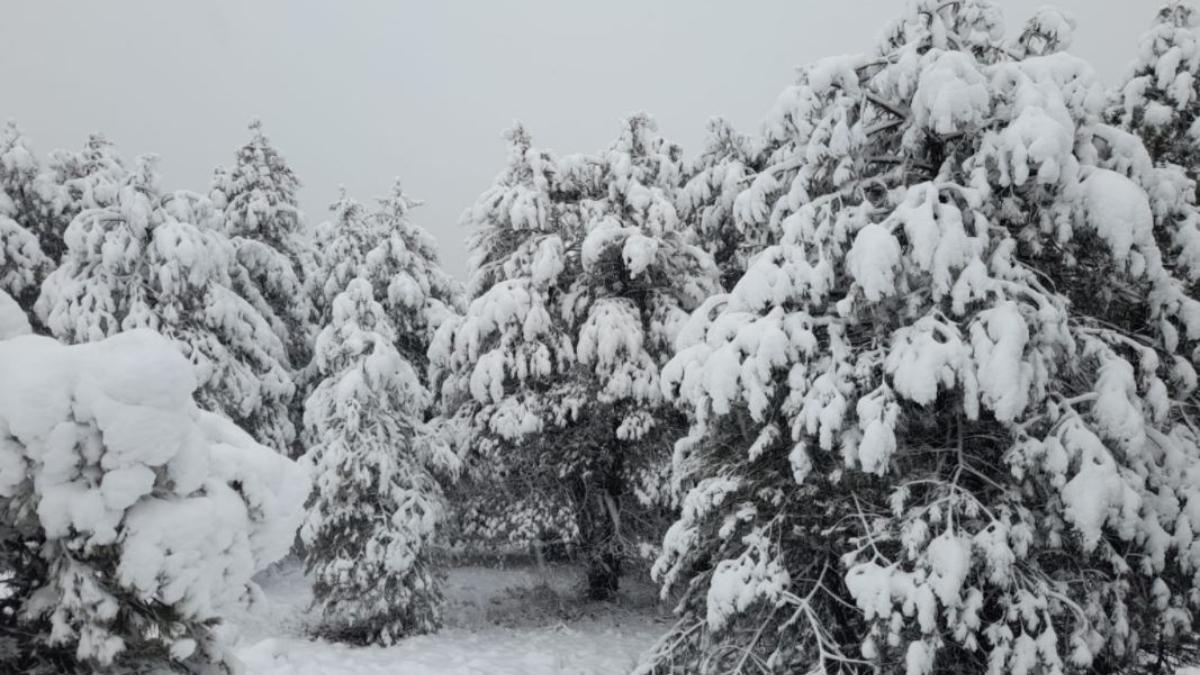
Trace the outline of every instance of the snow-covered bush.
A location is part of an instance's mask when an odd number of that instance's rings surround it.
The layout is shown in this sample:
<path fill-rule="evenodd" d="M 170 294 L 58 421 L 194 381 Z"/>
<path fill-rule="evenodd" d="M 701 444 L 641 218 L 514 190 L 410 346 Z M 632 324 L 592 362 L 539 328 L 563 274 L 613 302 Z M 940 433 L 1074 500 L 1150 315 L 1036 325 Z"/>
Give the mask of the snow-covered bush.
<path fill-rule="evenodd" d="M 224 234 L 213 228 L 216 216 L 206 198 L 185 192 L 164 196 L 159 192 L 153 162 L 142 157 L 120 186 L 104 186 L 113 193 L 110 206 L 85 210 L 74 219 L 65 236 L 67 249 L 61 266 L 47 278 L 36 306 L 39 318 L 55 337 L 70 343 L 93 341 L 133 328 L 150 328 L 176 340 L 179 348 L 195 366 L 199 385 L 197 397 L 204 407 L 227 415 L 263 443 L 284 452 L 296 436 L 287 412 L 295 390 L 288 368 L 286 350 L 261 314 L 233 290 L 239 268 L 233 247 Z"/>
<path fill-rule="evenodd" d="M 717 287 L 717 270 L 709 254 L 692 245 L 672 203 L 682 178 L 678 148 L 658 137 L 649 118 L 639 114 L 627 120 L 620 138 L 604 153 L 560 159 L 533 148 L 523 128 L 511 132 L 510 166 L 467 216 L 477 230 L 472 241 L 473 269 L 469 285 L 474 297 L 465 314 L 442 325 L 429 352 L 434 369 L 444 378 L 441 394 L 468 429 L 472 462 L 492 485 L 500 478 L 549 486 L 566 486 L 575 513 L 581 549 L 588 559 L 588 591 L 594 597 L 607 597 L 616 590 L 622 560 L 632 547 L 630 521 L 621 514 L 635 500 L 650 504 L 663 494 L 660 487 L 675 416 L 665 403 L 658 387 L 658 368 L 667 360 L 675 331 L 689 311 Z"/>
<path fill-rule="evenodd" d="M 2 546 L 0 590 L 6 609 L 0 616 L 7 634 L 20 636 L 5 655 L 7 672 L 95 672 L 147 672 L 154 668 L 193 672 L 233 672 L 233 664 L 214 633 L 223 609 L 249 597 L 252 574 L 287 553 L 300 519 L 308 482 L 302 469 L 252 439 L 226 419 L 198 409 L 190 396 L 197 385 L 193 368 L 170 342 L 149 330 L 134 330 L 97 342 L 68 347 L 46 337 L 24 336 L 0 341 L 0 511 Z"/>
<path fill-rule="evenodd" d="M 333 300 L 331 322 L 318 336 L 314 361 L 322 379 L 305 404 L 305 423 L 313 444 L 306 457 L 313 467 L 314 483 L 301 533 L 309 573 L 313 576 L 315 598 L 324 613 L 321 634 L 356 643 L 389 645 L 405 635 L 434 631 L 441 623 L 439 578 L 431 564 L 428 545 L 445 510 L 441 489 L 431 469 L 457 473 L 457 458 L 427 435 L 422 418 L 432 399 L 413 367 L 396 349 L 396 336 L 368 281 L 357 277 Z"/>
<path fill-rule="evenodd" d="M 1130 672 L 1141 667 L 1171 668 L 1192 648 L 1193 614 L 1200 599 L 1200 549 L 1192 533 L 1200 513 L 1200 452 L 1194 424 L 1200 307 L 1156 241 L 1156 233 L 1173 228 L 1180 201 L 1145 176 L 1141 142 L 1102 121 L 1103 95 L 1088 64 L 1054 49 L 1069 43 L 1070 20 L 1040 13 L 1015 47 L 1003 41 L 1000 9 L 985 0 L 917 0 L 887 32 L 878 53 L 825 59 L 803 70 L 766 124 L 770 160 L 734 203 L 777 231 L 734 288 L 705 302 L 678 333 L 678 353 L 662 371 L 662 390 L 692 415 L 694 427 L 676 446 L 674 482 L 687 493 L 655 569 L 665 590 L 682 589 L 681 620 L 646 661 L 644 672 L 870 672 L 941 673 Z"/>

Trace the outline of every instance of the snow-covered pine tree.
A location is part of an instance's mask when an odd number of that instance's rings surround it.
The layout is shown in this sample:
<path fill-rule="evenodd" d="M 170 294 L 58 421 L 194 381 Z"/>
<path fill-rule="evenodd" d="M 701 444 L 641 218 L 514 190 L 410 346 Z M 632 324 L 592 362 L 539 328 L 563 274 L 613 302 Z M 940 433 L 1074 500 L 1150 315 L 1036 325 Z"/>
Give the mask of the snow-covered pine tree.
<path fill-rule="evenodd" d="M 580 369 L 563 418 L 575 421 L 560 438 L 570 441 L 561 456 L 564 471 L 570 476 L 582 546 L 589 563 L 589 590 L 595 598 L 616 592 L 621 558 L 632 554 L 635 533 L 621 521 L 637 500 L 645 507 L 669 497 L 666 480 L 670 439 L 684 428 L 660 393 L 659 370 L 671 356 L 676 332 L 689 313 L 719 289 L 719 273 L 710 255 L 691 243 L 695 235 L 679 221 L 673 202 L 681 180 L 681 150 L 658 135 L 653 121 L 642 113 L 626 119 L 619 139 L 602 155 L 583 185 L 594 184 L 600 189 L 581 201 L 586 235 L 580 245 L 580 269 L 562 303 L 561 314 L 575 330 L 575 353 Z"/>
<path fill-rule="evenodd" d="M 441 590 L 427 547 L 445 510 L 441 488 L 431 468 L 457 472 L 457 458 L 425 434 L 423 415 L 433 401 L 414 367 L 396 350 L 396 335 L 369 282 L 355 277 L 333 301 L 330 323 L 318 335 L 314 357 L 321 380 L 305 404 L 305 424 L 313 444 L 306 457 L 314 469 L 314 485 L 301 531 L 308 571 L 313 577 L 315 599 L 324 612 L 320 634 L 358 644 L 391 644 L 403 636 L 435 630 L 441 623 Z"/>
<path fill-rule="evenodd" d="M 146 282 L 154 291 L 155 330 L 175 340 L 196 368 L 200 383 L 195 396 L 203 408 L 223 413 L 252 434 L 261 443 L 287 454 L 297 436 L 289 411 L 296 397 L 296 385 L 289 369 L 287 350 L 263 315 L 235 291 L 238 273 L 242 272 L 234 246 L 220 229 L 221 217 L 208 198 L 194 193 L 179 191 L 163 198 L 163 221 L 156 226 L 147 245 L 145 273 L 153 275 Z"/>
<path fill-rule="evenodd" d="M 333 300 L 345 290 L 350 281 L 360 276 L 365 266 L 366 255 L 375 244 L 378 234 L 366 210 L 360 202 L 347 194 L 343 187 L 339 199 L 329 206 L 333 219 L 321 223 L 315 228 L 314 245 L 318 262 L 308 282 L 314 286 L 315 307 L 321 326 L 327 326 L 332 317 Z"/>
<path fill-rule="evenodd" d="M 739 200 L 778 223 L 777 243 L 758 255 L 736 286 L 696 310 L 678 338 L 679 353 L 662 371 L 663 390 L 693 415 L 693 430 L 676 445 L 675 479 L 687 493 L 655 569 L 666 591 L 681 588 L 680 621 L 647 659 L 642 672 L 870 672 L 941 673 L 1128 672 L 1148 666 L 1168 671 L 1194 649 L 1193 616 L 1200 593 L 1200 547 L 1193 542 L 1200 505 L 1194 354 L 1200 334 L 1200 305 L 1165 264 L 1154 231 L 1169 226 L 1160 193 L 1143 190 L 1130 162 L 1141 144 L 1101 121 L 1103 95 L 1088 64 L 1062 53 L 1026 57 L 1003 41 L 1000 11 L 989 1 L 917 0 L 888 32 L 878 53 L 821 60 L 803 71 L 769 128 L 792 130 L 759 176 L 791 176 L 788 190 L 752 185 Z"/>
<path fill-rule="evenodd" d="M 268 320 L 279 338 L 288 349 L 292 365 L 298 368 L 309 361 L 311 341 L 317 329 L 316 317 L 301 277 L 307 246 L 301 235 L 302 224 L 296 194 L 300 184 L 294 173 L 263 132 L 261 122 L 255 119 L 250 123 L 251 139 L 237 151 L 233 168 L 217 168 L 210 193 L 214 202 L 223 211 L 226 231 L 234 245 L 241 271 L 235 275 L 235 289 Z"/>
<path fill-rule="evenodd" d="M 50 153 L 45 171 L 41 172 L 36 183 L 36 190 L 47 210 L 36 228 L 43 251 L 57 264 L 61 262 L 66 250 L 64 238 L 66 230 L 77 215 L 85 209 L 102 208 L 112 205 L 117 196 L 117 191 L 129 172 L 114 144 L 101 134 L 97 133 L 89 136 L 84 148 L 80 151 L 55 150 Z"/>
<path fill-rule="evenodd" d="M 1192 5 L 1181 0 L 1172 0 L 1160 9 L 1150 30 L 1142 37 L 1135 60 L 1114 96 L 1108 113 L 1111 121 L 1117 122 L 1141 137 L 1149 153 L 1158 161 L 1185 167 L 1191 177 L 1195 177 L 1200 159 L 1200 83 L 1200 36 L 1195 27 L 1200 16 Z"/>
<path fill-rule="evenodd" d="M 435 330 L 449 317 L 462 309 L 462 291 L 458 283 L 440 268 L 437 241 L 423 228 L 415 224 L 408 216 L 409 209 L 421 204 L 405 196 L 398 180 L 387 197 L 379 199 L 379 207 L 369 214 L 361 203 L 343 193 L 331 207 L 334 218 L 319 225 L 316 232 L 315 247 L 320 264 L 315 269 L 310 283 L 319 286 L 314 293 L 318 313 L 326 325 L 331 315 L 333 299 L 344 290 L 350 280 L 360 277 L 371 283 L 377 301 L 384 307 L 394 331 L 400 353 L 421 375 L 424 383 L 428 364 L 427 352 Z"/>
<path fill-rule="evenodd" d="M 1143 37 L 1134 63 L 1121 86 L 1111 97 L 1107 117 L 1111 123 L 1138 137 L 1142 143 L 1132 142 L 1114 130 L 1109 132 L 1112 155 L 1125 156 L 1130 174 L 1149 192 L 1155 195 L 1157 214 L 1168 226 L 1157 228 L 1155 234 L 1170 266 L 1193 284 L 1193 296 L 1200 287 L 1200 226 L 1195 207 L 1198 194 L 1197 181 L 1200 177 L 1200 102 L 1200 32 L 1196 24 L 1200 16 L 1190 4 L 1173 0 L 1158 12 L 1154 25 Z"/>
<path fill-rule="evenodd" d="M 649 503 L 658 497 L 673 413 L 664 407 L 658 384 L 658 368 L 667 360 L 675 330 L 685 315 L 717 287 L 717 270 L 709 254 L 691 244 L 672 203 L 682 178 L 678 148 L 661 140 L 647 116 L 630 117 L 619 140 L 603 154 L 558 161 L 532 148 L 522 128 L 510 133 L 512 148 L 510 167 L 477 203 L 469 218 L 479 228 L 472 243 L 476 264 L 470 283 L 478 294 L 464 316 L 445 324 L 429 353 L 436 368 L 450 373 L 442 392 L 450 401 L 466 395 L 459 412 L 469 424 L 482 466 L 544 487 L 564 486 L 573 509 L 582 550 L 588 559 L 588 594 L 595 598 L 610 597 L 617 589 L 622 559 L 630 553 L 631 534 L 622 528 L 622 515 L 635 498 Z"/>
<path fill-rule="evenodd" d="M 458 534 L 476 542 L 529 545 L 546 532 L 574 539 L 577 533 L 569 496 L 551 470 L 539 461 L 539 432 L 552 428 L 555 408 L 576 358 L 570 330 L 552 317 L 559 315 L 556 303 L 570 281 L 562 276 L 568 262 L 567 246 L 583 237 L 576 204 L 578 190 L 559 180 L 559 158 L 533 146 L 529 133 L 520 124 L 504 134 L 509 144 L 508 166 L 463 217 L 463 224 L 471 228 L 469 273 L 466 293 L 469 303 L 464 314 L 450 317 L 437 331 L 429 349 L 431 385 L 439 392 L 440 416 L 433 422 L 443 429 L 465 459 L 463 476 L 453 488 Z M 474 389 L 470 382 L 478 358 L 488 358 L 494 371 L 503 375 L 506 349 L 518 355 L 508 386 L 494 386 L 498 402 L 487 401 L 487 389 Z M 484 342 L 469 342 L 480 334 L 488 336 Z"/>
<path fill-rule="evenodd" d="M 0 291 L 12 295 L 26 312 L 32 309 L 41 282 L 51 270 L 54 263 L 43 251 L 38 236 L 42 223 L 49 217 L 48 209 L 36 188 L 40 171 L 36 158 L 16 124 L 10 121 L 0 131 Z"/>
<path fill-rule="evenodd" d="M 152 158 L 140 158 L 121 186 L 95 186 L 113 193 L 110 207 L 89 209 L 79 214 L 65 233 L 66 250 L 61 266 L 46 279 L 36 306 L 39 318 L 55 337 L 69 343 L 91 342 L 132 328 L 149 327 L 173 339 L 195 367 L 200 384 L 195 396 L 203 406 L 232 418 L 263 443 L 284 452 L 296 436 L 287 412 L 295 390 L 287 365 L 287 353 L 265 319 L 232 289 L 238 267 L 232 244 L 216 227 L 218 216 L 206 198 L 187 193 L 161 196 Z"/>
<path fill-rule="evenodd" d="M 709 124 L 705 148 L 688 169 L 688 179 L 676 198 L 679 216 L 696 235 L 698 243 L 712 255 L 721 272 L 723 286 L 730 289 L 745 271 L 750 257 L 768 244 L 766 240 L 769 230 L 765 227 L 741 223 L 735 216 L 735 202 L 759 168 L 759 158 L 751 138 L 738 133 L 725 119 L 714 118 Z"/>
<path fill-rule="evenodd" d="M 300 467 L 260 445 L 223 417 L 199 410 L 190 396 L 195 386 L 194 369 L 167 340 L 149 330 L 135 330 L 94 343 L 66 346 L 38 335 L 0 341 L 0 523 L 0 570 L 0 604 L 0 670 L 13 673 L 138 672 L 234 673 L 239 669 L 214 630 L 223 613 L 254 591 L 251 576 L 287 553 L 300 519 L 308 482 Z"/>
<path fill-rule="evenodd" d="M 146 244 L 154 227 L 162 218 L 158 203 L 161 197 L 154 157 L 139 157 L 133 170 L 120 176 L 100 172 L 88 174 L 86 183 L 72 184 L 87 190 L 80 202 L 98 204 L 78 214 L 64 233 L 65 250 L 60 266 L 46 279 L 36 304 L 38 318 L 54 336 L 68 343 L 97 341 L 126 329 L 153 324 L 151 304 L 139 270 L 143 265 Z"/>
<path fill-rule="evenodd" d="M 1033 16 L 1028 19 L 1021 33 L 1014 44 L 1006 48 L 1014 59 L 1048 55 L 1064 51 L 1070 48 L 1077 25 L 1077 21 L 1073 15 L 1051 6 L 1043 6 L 1037 10 Z"/>
<path fill-rule="evenodd" d="M 42 170 L 26 139 L 15 123 L 9 122 L 0 132 L 0 287 L 11 293 L 27 311 L 31 311 L 38 296 L 38 286 L 61 260 L 65 251 L 63 236 L 70 221 L 84 209 L 108 206 L 116 199 L 117 191 L 127 176 L 127 171 L 113 144 L 99 134 L 92 134 L 81 152 L 58 151 L 52 152 L 47 168 Z"/>
<path fill-rule="evenodd" d="M 428 350 L 434 334 L 439 327 L 454 314 L 463 311 L 463 291 L 459 283 L 441 268 L 437 241 L 428 231 L 413 221 L 408 212 L 422 203 L 407 197 L 398 178 L 386 197 L 379 199 L 378 207 L 370 216 L 376 231 L 376 242 L 366 256 L 363 277 L 370 281 L 396 333 L 398 350 L 423 376 L 428 370 Z"/>

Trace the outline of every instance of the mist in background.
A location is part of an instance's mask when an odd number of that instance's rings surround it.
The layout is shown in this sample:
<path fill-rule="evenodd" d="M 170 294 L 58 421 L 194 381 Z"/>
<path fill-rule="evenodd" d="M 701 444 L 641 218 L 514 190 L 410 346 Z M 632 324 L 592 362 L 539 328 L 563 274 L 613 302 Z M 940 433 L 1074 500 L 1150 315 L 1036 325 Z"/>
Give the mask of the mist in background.
<path fill-rule="evenodd" d="M 708 118 L 719 115 L 752 133 L 781 90 L 792 81 L 795 67 L 824 56 L 869 50 L 885 24 L 903 8 L 899 0 L 752 0 L 745 2 L 669 0 L 411 2 L 286 0 L 110 1 L 6 0 L 0 36 L 0 117 L 18 120 L 42 158 L 53 148 L 81 148 L 89 132 L 103 131 L 128 158 L 148 151 L 160 155 L 165 188 L 206 191 L 215 165 L 232 163 L 234 150 L 248 138 L 246 122 L 255 115 L 304 183 L 299 199 L 309 222 L 325 220 L 340 185 L 369 204 L 399 175 L 410 195 L 426 202 L 412 217 L 440 240 L 444 267 L 461 279 L 466 272 L 466 233 L 458 218 L 504 166 L 506 149 L 500 133 L 518 119 L 527 124 L 536 144 L 563 153 L 599 150 L 616 137 L 620 118 L 639 109 L 655 115 L 661 132 L 693 155 L 699 151 Z M 1062 0 L 1053 4 L 1074 14 L 1079 24 L 1071 51 L 1090 61 L 1108 85 L 1123 74 L 1159 4 L 1140 0 Z M 1044 0 L 1006 0 L 1001 3 L 1013 35 Z"/>

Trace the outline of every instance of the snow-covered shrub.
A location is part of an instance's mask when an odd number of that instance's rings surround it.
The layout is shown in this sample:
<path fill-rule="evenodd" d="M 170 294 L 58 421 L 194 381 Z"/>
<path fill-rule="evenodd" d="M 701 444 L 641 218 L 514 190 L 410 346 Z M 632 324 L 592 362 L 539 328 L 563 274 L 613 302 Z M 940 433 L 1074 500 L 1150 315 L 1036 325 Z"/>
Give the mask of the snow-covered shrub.
<path fill-rule="evenodd" d="M 510 166 L 466 216 L 476 228 L 472 241 L 473 266 L 469 286 L 473 298 L 464 315 L 445 322 L 428 352 L 450 414 L 468 428 L 469 463 L 484 489 L 501 482 L 542 485 L 547 496 L 565 487 L 575 514 L 581 549 L 588 559 L 588 591 L 594 597 L 606 597 L 615 592 L 623 558 L 635 547 L 633 521 L 622 516 L 635 502 L 658 503 L 668 452 L 667 438 L 679 421 L 658 390 L 659 367 L 669 356 L 674 334 L 688 312 L 717 287 L 718 271 L 707 253 L 693 245 L 673 206 L 674 194 L 683 179 L 678 149 L 658 136 L 649 117 L 638 115 L 628 119 L 617 142 L 601 154 L 560 159 L 532 147 L 523 128 L 511 132 Z"/>
<path fill-rule="evenodd" d="M 686 494 L 655 570 L 667 590 L 682 589 L 681 620 L 646 661 L 644 672 L 856 672 L 953 673 L 1128 672 L 1146 666 L 1170 669 L 1193 647 L 1193 614 L 1200 599 L 1200 549 L 1192 534 L 1200 512 L 1200 453 L 1194 423 L 1200 306 L 1155 239 L 1186 206 L 1143 174 L 1141 142 L 1102 121 L 1102 93 L 1088 64 L 1054 49 L 1069 42 L 1069 21 L 1041 14 L 1024 49 L 1004 43 L 999 9 L 988 1 L 917 0 L 887 32 L 878 53 L 825 59 L 803 70 L 766 124 L 770 160 L 734 203 L 777 231 L 733 289 L 702 304 L 677 336 L 678 353 L 662 371 L 662 390 L 692 415 L 693 429 L 676 444 L 674 481 Z"/>
<path fill-rule="evenodd" d="M 233 290 L 239 267 L 232 244 L 212 224 L 216 216 L 206 198 L 185 192 L 164 196 L 159 192 L 153 162 L 142 157 L 120 186 L 104 186 L 114 194 L 108 207 L 88 209 L 78 214 L 65 234 L 66 250 L 62 264 L 45 280 L 36 307 L 40 319 L 55 337 L 70 343 L 93 341 L 133 328 L 150 328 L 176 340 L 178 348 L 194 363 L 199 383 L 197 398 L 204 407 L 226 414 L 262 442 L 284 452 L 296 435 L 287 413 L 295 388 L 286 366 L 287 352 L 262 315 Z"/>
<path fill-rule="evenodd" d="M 190 396 L 197 385 L 193 367 L 168 340 L 148 330 L 134 330 L 97 342 L 67 347 L 46 337 L 24 336 L 0 341 L 0 513 L 3 552 L 0 591 L 6 610 L 0 614 L 6 633 L 18 636 L 15 653 L 6 653 L 12 672 L 63 671 L 144 672 L 156 667 L 189 672 L 233 672 L 233 664 L 213 632 L 223 611 L 252 592 L 251 575 L 287 553 L 301 516 L 308 481 L 302 469 L 254 440 L 223 417 L 199 410 Z"/>
<path fill-rule="evenodd" d="M 431 563 L 428 545 L 445 510 L 441 488 L 431 470 L 457 473 L 457 458 L 427 435 L 422 417 L 432 402 L 415 369 L 396 349 L 396 335 L 369 282 L 357 277 L 333 300 L 331 322 L 316 338 L 315 365 L 322 379 L 305 404 L 305 423 L 313 445 L 306 455 L 313 468 L 314 483 L 301 533 L 308 571 L 314 578 L 314 595 L 324 614 L 320 634 L 355 643 L 388 645 L 407 635 L 433 631 L 441 624 L 439 578 Z"/>

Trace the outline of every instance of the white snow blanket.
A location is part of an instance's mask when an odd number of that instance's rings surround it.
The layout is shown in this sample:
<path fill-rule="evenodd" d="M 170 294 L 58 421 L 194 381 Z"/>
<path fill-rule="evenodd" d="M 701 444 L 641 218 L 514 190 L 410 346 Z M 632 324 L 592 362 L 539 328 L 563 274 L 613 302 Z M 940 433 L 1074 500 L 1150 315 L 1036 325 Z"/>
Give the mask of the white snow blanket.
<path fill-rule="evenodd" d="M 4 340 L 31 332 L 27 316 L 11 296 L 0 289 L 0 340 Z"/>

